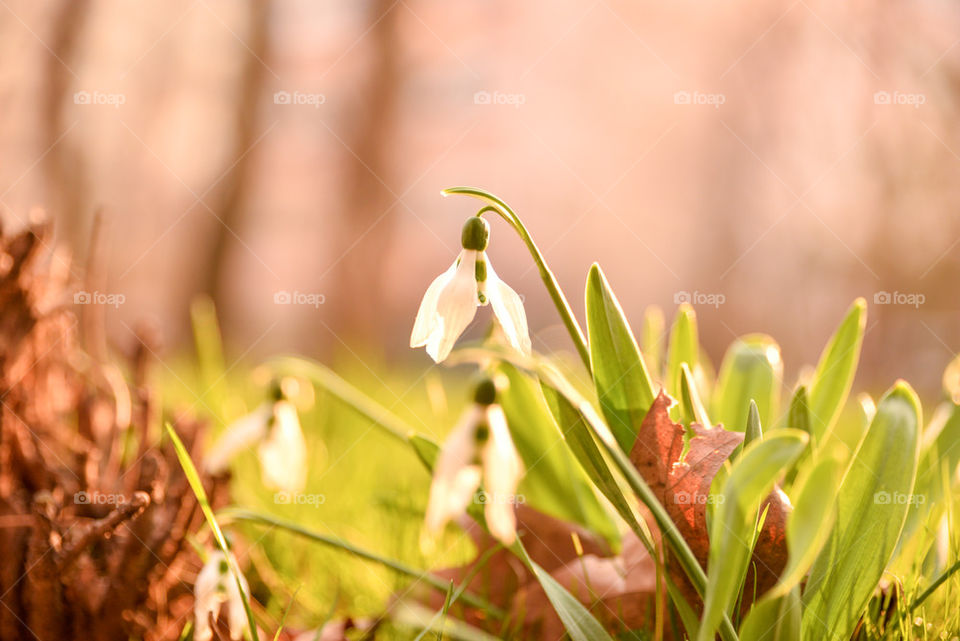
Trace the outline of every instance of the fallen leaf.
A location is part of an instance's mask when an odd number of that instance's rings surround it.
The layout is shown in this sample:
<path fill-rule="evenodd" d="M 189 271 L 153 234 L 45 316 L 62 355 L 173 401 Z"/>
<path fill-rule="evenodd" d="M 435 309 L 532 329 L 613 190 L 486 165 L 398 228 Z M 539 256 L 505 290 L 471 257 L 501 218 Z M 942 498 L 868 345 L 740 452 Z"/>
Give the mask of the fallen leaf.
<path fill-rule="evenodd" d="M 690 436 L 685 448 L 685 427 L 671 420 L 668 410 L 673 403 L 672 399 L 661 390 L 643 421 L 630 455 L 631 460 L 672 519 L 702 567 L 706 568 L 709 548 L 706 508 L 713 479 L 731 454 L 743 440 L 743 434 L 726 430 L 720 425 L 708 428 L 696 423 L 690 424 Z M 786 563 L 785 521 L 790 502 L 782 491 L 775 489 L 763 504 L 769 509 L 755 549 L 746 583 L 744 605 L 748 605 L 754 593 L 759 595 L 774 585 Z M 668 561 L 668 570 L 690 603 L 699 607 L 701 600 L 677 563 Z"/>

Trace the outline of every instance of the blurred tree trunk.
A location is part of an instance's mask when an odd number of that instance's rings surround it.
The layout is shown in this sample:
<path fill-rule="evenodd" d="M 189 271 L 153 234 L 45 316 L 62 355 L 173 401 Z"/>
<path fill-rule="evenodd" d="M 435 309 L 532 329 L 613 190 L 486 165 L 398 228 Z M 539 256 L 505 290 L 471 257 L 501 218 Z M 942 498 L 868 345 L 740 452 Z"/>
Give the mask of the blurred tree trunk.
<path fill-rule="evenodd" d="M 73 248 L 85 247 L 90 239 L 82 236 L 89 233 L 86 227 L 90 212 L 82 211 L 84 183 L 85 179 L 82 158 L 60 139 L 70 126 L 64 118 L 64 105 L 72 100 L 72 78 L 74 72 L 70 69 L 77 43 L 84 29 L 90 8 L 90 0 L 63 0 L 51 11 L 52 37 L 49 44 L 51 54 L 46 59 L 44 70 L 46 88 L 42 100 L 42 106 L 45 134 L 45 147 L 49 152 L 44 156 L 45 172 L 48 183 L 45 205 L 53 216 L 62 223 L 60 232 L 67 238 Z"/>
<path fill-rule="evenodd" d="M 356 107 L 345 157 L 347 172 L 342 214 L 345 255 L 339 265 L 336 281 L 338 289 L 334 298 L 332 328 L 341 339 L 367 339 L 378 334 L 385 320 L 379 305 L 383 288 L 382 258 L 389 246 L 395 221 L 396 199 L 390 188 L 391 160 L 388 150 L 395 129 L 398 98 L 402 81 L 397 61 L 399 53 L 396 4 L 391 0 L 375 0 L 369 4 L 368 24 L 373 25 L 367 38 L 372 49 L 371 67 Z"/>
<path fill-rule="evenodd" d="M 203 279 L 200 284 L 200 292 L 207 293 L 217 304 L 225 256 L 231 239 L 238 228 L 238 223 L 252 180 L 250 169 L 254 152 L 251 148 L 261 134 L 257 131 L 258 101 L 262 94 L 264 74 L 269 53 L 269 29 L 270 7 L 269 0 L 250 0 L 248 4 L 249 12 L 246 45 L 249 49 L 238 92 L 234 153 L 227 159 L 232 165 L 214 193 L 215 198 L 204 198 L 219 219 L 213 232 L 205 262 L 199 271 Z"/>

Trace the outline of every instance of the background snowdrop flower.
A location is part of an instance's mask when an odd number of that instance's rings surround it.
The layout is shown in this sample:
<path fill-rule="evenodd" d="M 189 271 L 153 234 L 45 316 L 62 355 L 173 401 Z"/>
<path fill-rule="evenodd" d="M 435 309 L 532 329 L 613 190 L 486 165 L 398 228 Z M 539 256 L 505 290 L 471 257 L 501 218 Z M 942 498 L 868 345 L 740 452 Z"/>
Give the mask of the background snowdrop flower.
<path fill-rule="evenodd" d="M 519 295 L 500 279 L 489 264 L 485 250 L 489 239 L 489 224 L 483 219 L 475 215 L 464 224 L 461 238 L 462 250 L 453 265 L 431 283 L 422 299 L 411 336 L 410 347 L 425 346 L 428 353 L 437 363 L 445 360 L 459 337 L 474 318 L 477 307 L 489 303 L 509 343 L 520 352 L 526 354 L 530 353 L 530 342 L 525 312 Z"/>
<path fill-rule="evenodd" d="M 273 403 L 268 402 L 261 405 L 252 412 L 231 423 L 226 429 L 223 435 L 213 446 L 204 458 L 204 465 L 209 474 L 218 475 L 226 472 L 232 459 L 241 451 L 262 440 L 266 435 L 273 413 Z"/>
<path fill-rule="evenodd" d="M 275 393 L 275 400 L 263 404 L 250 414 L 239 419 L 231 424 L 205 457 L 204 466 L 212 474 L 220 474 L 227 471 L 230 461 L 241 451 L 259 442 L 258 453 L 263 483 L 269 488 L 294 493 L 302 491 L 306 480 L 306 445 L 296 408 L 278 389 Z"/>
<path fill-rule="evenodd" d="M 268 436 L 259 446 L 258 451 L 263 482 L 268 487 L 290 493 L 302 492 L 306 481 L 306 462 L 307 448 L 295 406 L 290 401 L 282 400 L 274 403 L 271 428 Z"/>
<path fill-rule="evenodd" d="M 217 619 L 222 605 L 226 604 L 226 614 L 230 630 L 230 639 L 241 640 L 247 621 L 240 592 L 236 580 L 230 571 L 227 559 L 221 551 L 213 551 L 197 576 L 194 587 L 195 602 L 194 607 L 195 623 L 194 640 L 199 641 L 211 641 L 213 634 L 210 624 L 210 617 Z M 241 574 L 239 578 L 245 590 L 249 593 L 249 588 L 245 578 Z"/>
<path fill-rule="evenodd" d="M 496 390 L 494 382 L 488 379 L 478 385 L 474 402 L 467 410 L 442 447 L 435 467 L 425 521 L 427 531 L 435 535 L 451 520 L 463 514 L 482 482 L 488 495 L 484 505 L 486 521 L 492 535 L 506 545 L 512 544 L 516 537 L 516 521 L 513 498 L 522 472 L 522 465 L 510 436 L 503 410 L 495 404 Z"/>

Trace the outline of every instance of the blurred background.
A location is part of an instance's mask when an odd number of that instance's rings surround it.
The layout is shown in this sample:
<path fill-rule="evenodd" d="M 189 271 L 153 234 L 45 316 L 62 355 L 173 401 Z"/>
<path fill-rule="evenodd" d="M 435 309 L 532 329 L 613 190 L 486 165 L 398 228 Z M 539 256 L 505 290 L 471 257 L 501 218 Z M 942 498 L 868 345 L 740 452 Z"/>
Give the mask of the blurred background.
<path fill-rule="evenodd" d="M 960 4 L 943 1 L 916 3 L 799 1 L 710 3 L 603 0 L 536 2 L 387 0 L 310 2 L 306 0 L 1 0 L 0 10 L 0 196 L 4 225 L 21 226 L 39 206 L 53 219 L 78 283 L 92 269 L 98 293 L 115 296 L 105 308 L 111 338 L 123 340 L 144 317 L 158 324 L 173 350 L 188 343 L 190 301 L 201 292 L 214 298 L 233 357 L 257 357 L 289 348 L 326 358 L 341 351 L 424 365 L 427 357 L 406 347 L 419 299 L 430 280 L 454 260 L 462 221 L 478 207 L 470 198 L 440 198 L 441 187 L 470 183 L 500 195 L 522 215 L 581 316 L 583 284 L 589 263 L 599 260 L 637 330 L 644 307 L 655 302 L 670 315 L 680 299 L 695 303 L 705 347 L 716 363 L 733 337 L 754 330 L 773 334 L 783 346 L 788 379 L 816 356 L 854 297 L 865 296 L 870 306 L 860 385 L 884 386 L 901 375 L 928 392 L 937 390 L 941 369 L 960 346 L 960 215 Z M 525 296 L 535 347 L 570 346 L 529 258 L 505 224 L 494 220 L 490 256 L 499 274 Z"/>

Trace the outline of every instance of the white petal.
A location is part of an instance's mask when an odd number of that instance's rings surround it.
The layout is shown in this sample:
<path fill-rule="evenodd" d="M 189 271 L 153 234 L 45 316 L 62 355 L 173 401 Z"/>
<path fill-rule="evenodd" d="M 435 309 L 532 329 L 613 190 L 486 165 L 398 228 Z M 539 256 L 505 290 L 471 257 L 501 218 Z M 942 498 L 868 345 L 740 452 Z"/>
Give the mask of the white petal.
<path fill-rule="evenodd" d="M 526 316 L 522 301 L 519 295 L 498 277 L 488 261 L 487 266 L 487 277 L 486 294 L 495 315 L 504 331 L 504 333 L 512 347 L 524 355 L 530 355 L 531 347 Z"/>
<path fill-rule="evenodd" d="M 231 575 L 226 577 L 228 598 L 226 606 L 227 608 L 227 617 L 231 639 L 239 641 L 243 640 L 243 632 L 247 625 L 246 612 L 244 608 L 241 594 L 235 578 Z M 245 578 L 241 575 L 239 578 L 245 590 L 249 595 L 249 587 Z"/>
<path fill-rule="evenodd" d="M 456 341 L 474 318 L 478 304 L 477 287 L 475 269 L 478 251 L 465 250 L 460 253 L 460 260 L 453 278 L 439 293 L 437 304 L 437 322 L 426 345 L 427 353 L 438 363 L 446 359 Z"/>
<path fill-rule="evenodd" d="M 273 404 L 273 414 L 274 420 L 268 438 L 260 446 L 258 450 L 264 484 L 269 487 L 291 493 L 301 492 L 306 482 L 306 445 L 295 406 L 290 401 L 279 401 Z"/>
<path fill-rule="evenodd" d="M 492 535 L 506 545 L 512 544 L 516 537 L 516 525 L 515 506 L 517 502 L 516 490 L 522 470 L 522 465 L 511 438 L 503 410 L 498 405 L 492 405 L 487 408 L 487 421 L 490 431 L 490 437 L 483 449 L 482 456 L 486 496 L 485 515 L 488 527 Z"/>
<path fill-rule="evenodd" d="M 232 458 L 244 449 L 263 438 L 266 434 L 268 425 L 272 410 L 270 403 L 265 403 L 251 413 L 230 424 L 226 429 L 223 435 L 213 446 L 204 458 L 204 467 L 210 473 L 216 475 L 226 471 Z"/>
<path fill-rule="evenodd" d="M 212 552 L 195 580 L 194 589 L 195 602 L 194 607 L 195 629 L 193 638 L 197 641 L 210 641 L 213 635 L 209 622 L 210 614 L 216 619 L 221 605 L 227 596 L 219 589 L 222 580 L 221 564 L 226 559 L 221 552 Z"/>
<path fill-rule="evenodd" d="M 441 530 L 449 520 L 463 513 L 481 482 L 481 468 L 473 462 L 476 456 L 476 430 L 478 423 L 483 417 L 482 410 L 473 404 L 465 413 L 443 445 L 435 466 L 426 515 L 426 526 L 429 531 L 435 533 Z"/>
<path fill-rule="evenodd" d="M 457 265 L 456 260 L 450 268 L 435 279 L 427 289 L 420 305 L 410 339 L 410 346 L 414 348 L 422 346 L 426 344 L 437 323 L 437 302 L 441 291 L 453 278 L 456 272 Z"/>

